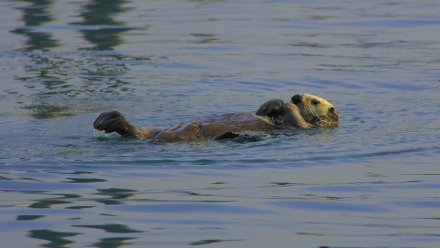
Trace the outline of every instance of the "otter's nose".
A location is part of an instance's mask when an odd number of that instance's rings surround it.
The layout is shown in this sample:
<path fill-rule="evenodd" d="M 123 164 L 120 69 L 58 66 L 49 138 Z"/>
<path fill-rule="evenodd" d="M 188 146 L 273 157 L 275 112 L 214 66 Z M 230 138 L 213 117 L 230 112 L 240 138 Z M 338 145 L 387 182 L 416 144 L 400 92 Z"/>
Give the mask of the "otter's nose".
<path fill-rule="evenodd" d="M 291 101 L 292 103 L 297 104 L 303 101 L 303 95 L 297 94 L 293 96 L 292 95 Z"/>

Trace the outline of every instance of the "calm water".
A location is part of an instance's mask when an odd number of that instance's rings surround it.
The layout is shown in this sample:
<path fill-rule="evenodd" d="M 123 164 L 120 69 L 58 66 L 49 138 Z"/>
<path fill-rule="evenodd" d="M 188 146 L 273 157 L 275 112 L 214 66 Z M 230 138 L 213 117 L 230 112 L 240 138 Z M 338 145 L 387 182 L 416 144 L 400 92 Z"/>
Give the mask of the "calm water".
<path fill-rule="evenodd" d="M 369 247 L 440 247 L 440 4 L 437 0 L 415 1 L 317 1 L 249 0 L 245 1 L 185 0 L 144 1 L 126 0 L 103 1 L 3 0 L 0 4 L 0 240 L 3 247 L 289 247 Z M 267 138 L 254 142 L 227 141 L 203 143 L 155 144 L 144 141 L 121 139 L 117 135 L 95 136 L 91 124 L 100 112 L 117 109 L 125 113 L 129 120 L 141 126 L 167 125 L 215 113 L 256 110 L 260 103 L 272 98 L 286 99 L 298 92 L 312 93 L 326 98 L 337 106 L 341 115 L 341 127 L 336 130 L 316 130 Z"/>

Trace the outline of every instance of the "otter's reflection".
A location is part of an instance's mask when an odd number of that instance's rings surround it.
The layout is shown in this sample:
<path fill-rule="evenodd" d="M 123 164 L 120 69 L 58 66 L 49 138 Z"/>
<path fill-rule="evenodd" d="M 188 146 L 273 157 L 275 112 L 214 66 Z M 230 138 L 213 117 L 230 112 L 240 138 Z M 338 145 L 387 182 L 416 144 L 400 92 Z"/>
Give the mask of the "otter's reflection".
<path fill-rule="evenodd" d="M 101 50 L 110 50 L 114 47 L 123 43 L 123 39 L 119 36 L 124 32 L 131 29 L 126 27 L 124 22 L 115 21 L 113 18 L 116 14 L 125 12 L 129 9 L 122 6 L 128 1 L 124 0 L 114 0 L 110 1 L 106 0 L 93 0 L 83 6 L 83 9 L 80 15 L 84 20 L 73 24 L 77 24 L 90 26 L 90 29 L 84 28 L 81 31 L 86 40 L 95 45 L 94 49 Z"/>
<path fill-rule="evenodd" d="M 61 44 L 51 36 L 53 35 L 47 32 L 35 31 L 33 28 L 44 24 L 53 20 L 53 18 L 50 14 L 51 12 L 50 8 L 53 3 L 53 0 L 27 0 L 23 2 L 27 2 L 31 3 L 29 6 L 22 8 L 23 12 L 23 18 L 24 26 L 13 30 L 10 32 L 23 35 L 27 37 L 28 39 L 26 43 L 26 50 L 47 49 L 47 48 L 56 47 Z"/>

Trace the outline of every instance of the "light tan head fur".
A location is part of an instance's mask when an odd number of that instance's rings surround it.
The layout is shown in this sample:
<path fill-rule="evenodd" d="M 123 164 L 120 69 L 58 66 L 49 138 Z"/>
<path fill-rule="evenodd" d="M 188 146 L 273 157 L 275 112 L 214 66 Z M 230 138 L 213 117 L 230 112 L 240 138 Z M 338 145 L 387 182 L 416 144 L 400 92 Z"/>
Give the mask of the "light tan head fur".
<path fill-rule="evenodd" d="M 335 107 L 330 103 L 326 100 L 320 97 L 314 95 L 308 94 L 298 94 L 291 97 L 291 103 L 295 104 L 298 108 L 304 120 L 316 127 L 339 127 L 339 115 Z"/>

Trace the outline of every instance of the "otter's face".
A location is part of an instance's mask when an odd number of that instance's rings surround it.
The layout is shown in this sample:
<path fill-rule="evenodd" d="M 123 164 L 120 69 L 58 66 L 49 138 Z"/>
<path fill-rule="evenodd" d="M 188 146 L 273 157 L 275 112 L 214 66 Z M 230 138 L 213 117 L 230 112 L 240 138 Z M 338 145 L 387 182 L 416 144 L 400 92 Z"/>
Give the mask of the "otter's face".
<path fill-rule="evenodd" d="M 339 117 L 338 113 L 333 105 L 326 100 L 317 96 L 312 95 L 308 94 L 298 94 L 291 97 L 291 102 L 297 106 L 301 114 L 305 121 L 318 127 L 339 127 Z"/>

